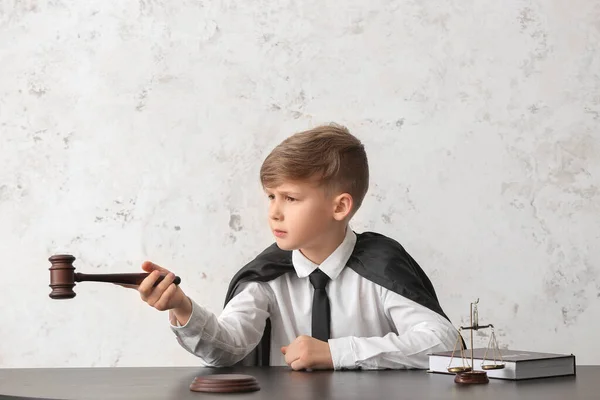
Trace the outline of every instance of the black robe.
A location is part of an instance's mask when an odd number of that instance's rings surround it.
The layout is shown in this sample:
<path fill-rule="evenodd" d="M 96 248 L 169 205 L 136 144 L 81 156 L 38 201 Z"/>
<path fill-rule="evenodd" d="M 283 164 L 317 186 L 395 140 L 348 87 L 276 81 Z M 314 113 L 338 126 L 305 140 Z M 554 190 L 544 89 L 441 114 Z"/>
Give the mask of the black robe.
<path fill-rule="evenodd" d="M 448 319 L 440 305 L 433 286 L 426 274 L 414 260 L 397 241 L 383 235 L 371 232 L 357 234 L 356 245 L 346 265 L 364 278 L 407 298 L 435 312 Z M 292 262 L 292 252 L 280 249 L 276 244 L 273 244 L 245 266 L 233 277 L 226 294 L 225 305 L 236 295 L 243 284 L 249 282 L 267 282 L 287 273 L 295 272 Z M 256 347 L 244 360 L 240 361 L 238 365 L 268 366 L 270 361 L 270 321 L 268 318 L 262 338 Z"/>

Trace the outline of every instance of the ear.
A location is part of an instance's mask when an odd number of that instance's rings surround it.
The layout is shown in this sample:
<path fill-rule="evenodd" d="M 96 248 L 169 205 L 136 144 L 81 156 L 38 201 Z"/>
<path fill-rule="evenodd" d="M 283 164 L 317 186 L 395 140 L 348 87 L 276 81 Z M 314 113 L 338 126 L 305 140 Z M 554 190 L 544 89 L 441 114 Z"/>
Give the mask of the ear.
<path fill-rule="evenodd" d="M 353 200 L 351 195 L 347 193 L 342 193 L 334 198 L 334 209 L 333 216 L 336 221 L 341 221 L 347 218 L 350 214 L 352 210 L 353 204 Z"/>

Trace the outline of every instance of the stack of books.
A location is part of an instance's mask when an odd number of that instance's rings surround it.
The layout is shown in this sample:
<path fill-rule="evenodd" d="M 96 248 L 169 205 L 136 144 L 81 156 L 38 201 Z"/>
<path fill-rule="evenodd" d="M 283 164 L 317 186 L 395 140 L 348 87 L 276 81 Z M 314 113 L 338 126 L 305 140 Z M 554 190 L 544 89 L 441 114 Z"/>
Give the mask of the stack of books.
<path fill-rule="evenodd" d="M 574 355 L 544 353 L 504 349 L 500 350 L 502 362 L 506 366 L 502 369 L 486 370 L 489 378 L 515 380 L 576 375 L 576 364 Z M 448 367 L 464 366 L 460 351 L 455 351 L 451 364 L 452 351 L 429 354 L 429 372 L 449 374 Z M 486 348 L 475 348 L 473 352 L 473 362 L 475 370 L 481 370 L 482 363 Z M 493 364 L 493 351 L 488 350 L 484 365 Z M 465 361 L 469 366 L 471 362 L 471 350 L 464 350 Z M 500 362 L 497 354 L 496 363 Z"/>

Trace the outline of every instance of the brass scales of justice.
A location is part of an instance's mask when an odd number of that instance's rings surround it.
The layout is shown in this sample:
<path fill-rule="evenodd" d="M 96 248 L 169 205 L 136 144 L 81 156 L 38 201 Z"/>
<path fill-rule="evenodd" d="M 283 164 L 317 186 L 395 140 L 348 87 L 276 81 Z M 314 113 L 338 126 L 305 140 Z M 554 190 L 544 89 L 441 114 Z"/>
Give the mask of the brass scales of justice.
<path fill-rule="evenodd" d="M 474 302 L 470 303 L 470 326 L 465 327 L 461 326 L 458 331 L 459 334 L 455 343 L 448 367 L 448 372 L 456 374 L 454 381 L 461 384 L 484 384 L 489 382 L 486 370 L 494 370 L 506 368 L 498 345 L 493 324 L 479 325 L 477 304 L 479 303 L 479 298 Z M 488 328 L 491 329 L 490 339 L 486 348 L 481 364 L 481 370 L 474 370 L 473 345 L 473 332 Z M 470 330 L 470 364 L 466 355 L 461 333 L 464 330 Z M 452 367 L 452 361 L 458 345 L 460 347 L 460 351 L 462 362 L 462 366 L 456 366 Z M 493 359 L 487 359 L 487 355 L 490 348 L 493 354 Z"/>

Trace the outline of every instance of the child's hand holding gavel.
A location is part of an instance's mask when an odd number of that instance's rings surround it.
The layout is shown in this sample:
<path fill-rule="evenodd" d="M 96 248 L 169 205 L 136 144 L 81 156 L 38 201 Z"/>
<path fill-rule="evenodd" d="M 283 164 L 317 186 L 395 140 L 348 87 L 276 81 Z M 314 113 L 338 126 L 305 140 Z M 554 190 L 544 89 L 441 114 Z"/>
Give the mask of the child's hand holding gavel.
<path fill-rule="evenodd" d="M 175 278 L 175 274 L 151 262 L 147 261 L 142 264 L 142 270 L 151 273 L 138 285 L 123 285 L 125 286 L 137 289 L 142 300 L 152 307 L 160 311 L 171 310 L 181 325 L 185 325 L 191 316 L 192 310 L 192 304 L 190 300 L 179 286 L 173 283 Z M 163 280 L 155 286 L 154 285 L 161 275 L 165 276 Z"/>

